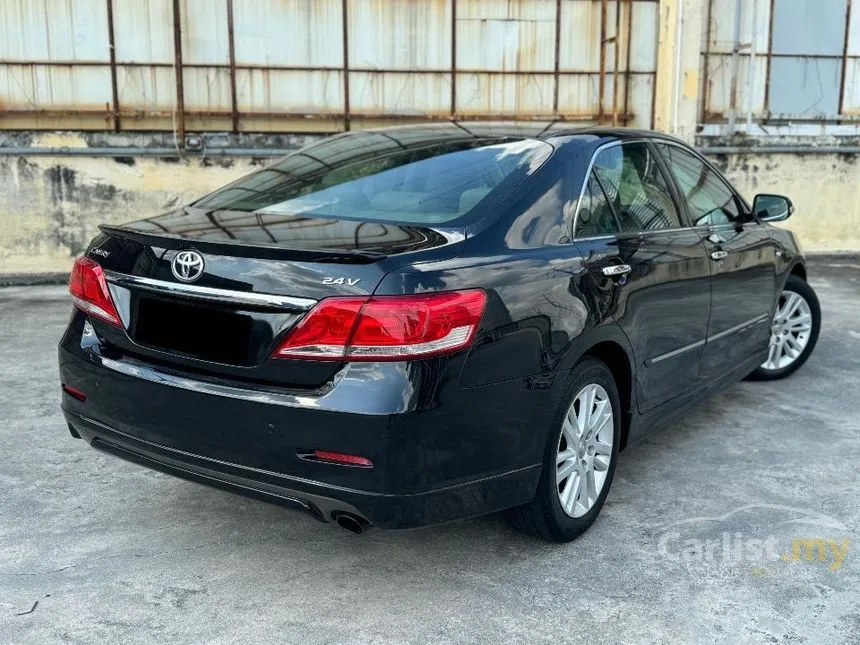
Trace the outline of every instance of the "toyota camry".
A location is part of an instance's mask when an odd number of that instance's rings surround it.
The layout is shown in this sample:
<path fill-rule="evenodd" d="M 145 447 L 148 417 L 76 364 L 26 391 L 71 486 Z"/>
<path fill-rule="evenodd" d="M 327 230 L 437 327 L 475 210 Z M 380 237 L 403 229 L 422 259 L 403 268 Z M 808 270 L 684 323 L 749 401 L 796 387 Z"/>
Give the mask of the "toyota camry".
<path fill-rule="evenodd" d="M 819 333 L 820 309 L 796 241 L 791 232 L 771 225 L 793 214 L 787 197 L 760 193 L 750 205 L 707 159 L 677 140 L 654 132 L 594 128 L 542 131 L 525 127 L 452 123 L 345 133 L 321 140 L 180 209 L 122 225 L 105 225 L 73 268 L 69 285 L 75 309 L 59 347 L 63 410 L 71 433 L 101 451 L 174 475 L 296 508 L 357 533 L 370 526 L 393 529 L 415 527 L 504 510 L 515 526 L 551 541 L 569 541 L 591 526 L 609 493 L 619 453 L 646 433 L 743 378 L 776 379 L 790 375 L 809 358 Z"/>

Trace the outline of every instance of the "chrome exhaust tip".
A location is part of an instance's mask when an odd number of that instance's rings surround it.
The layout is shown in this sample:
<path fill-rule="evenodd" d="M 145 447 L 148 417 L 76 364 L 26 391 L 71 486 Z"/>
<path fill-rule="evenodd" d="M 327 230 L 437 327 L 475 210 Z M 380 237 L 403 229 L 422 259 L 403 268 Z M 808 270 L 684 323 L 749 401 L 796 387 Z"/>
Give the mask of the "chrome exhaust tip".
<path fill-rule="evenodd" d="M 368 527 L 367 521 L 348 513 L 339 513 L 334 516 L 335 521 L 340 527 L 349 532 L 355 534 L 362 534 Z"/>

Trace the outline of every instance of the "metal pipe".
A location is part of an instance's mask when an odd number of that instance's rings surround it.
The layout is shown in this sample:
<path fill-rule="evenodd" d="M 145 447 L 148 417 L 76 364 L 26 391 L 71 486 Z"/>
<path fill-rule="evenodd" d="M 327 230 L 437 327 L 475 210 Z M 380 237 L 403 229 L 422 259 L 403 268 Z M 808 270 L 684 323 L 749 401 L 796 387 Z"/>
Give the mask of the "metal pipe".
<path fill-rule="evenodd" d="M 681 54 L 683 23 L 684 0 L 679 0 L 677 4 L 678 11 L 676 35 L 676 54 L 674 84 L 674 103 L 672 132 L 677 133 L 679 129 L 680 109 L 682 76 L 681 63 Z"/>
<path fill-rule="evenodd" d="M 739 57 L 741 45 L 740 38 L 742 15 L 742 0 L 736 0 L 735 5 L 734 39 L 732 52 L 729 106 L 728 132 L 734 132 L 736 123 L 737 111 L 737 101 L 739 66 Z"/>
<path fill-rule="evenodd" d="M 788 146 L 768 145 L 760 146 L 706 146 L 696 148 L 700 153 L 705 154 L 815 154 L 860 154 L 860 146 L 810 146 L 792 145 Z"/>
<path fill-rule="evenodd" d="M 708 0 L 706 14 L 706 35 L 704 51 L 704 64 L 702 72 L 702 83 L 703 99 L 701 103 L 702 107 L 700 115 L 700 122 L 705 122 L 705 118 L 710 106 L 710 87 L 709 72 L 711 56 L 711 38 L 712 22 L 713 4 L 716 0 Z"/>
<path fill-rule="evenodd" d="M 172 147 L 151 148 L 137 147 L 104 147 L 82 148 L 48 147 L 0 147 L 0 156 L 62 156 L 85 157 L 159 157 L 176 158 L 180 156 L 178 151 Z M 707 155 L 726 154 L 789 154 L 812 155 L 835 154 L 860 154 L 860 145 L 850 146 L 809 146 L 793 145 L 787 146 L 765 145 L 763 146 L 704 146 L 695 148 L 700 152 Z M 185 150 L 181 155 L 186 158 L 221 157 L 280 157 L 299 150 L 279 148 L 237 148 L 212 148 L 193 153 Z"/>
<path fill-rule="evenodd" d="M 228 28 L 228 38 L 230 77 L 231 102 L 232 122 L 232 130 L 234 134 L 238 133 L 239 125 L 236 75 L 235 44 L 234 23 L 233 0 L 226 0 Z"/>
<path fill-rule="evenodd" d="M 598 125 L 603 123 L 605 111 L 604 104 L 606 64 L 606 25 L 608 5 L 608 0 L 601 0 L 600 29 L 599 71 L 598 98 Z"/>
<path fill-rule="evenodd" d="M 632 72 L 631 71 L 632 28 L 633 24 L 633 0 L 627 0 L 627 23 L 626 46 L 625 81 L 625 90 L 623 108 L 623 113 L 627 114 L 629 110 L 630 82 Z"/>
<path fill-rule="evenodd" d="M 747 105 L 746 132 L 750 132 L 752 128 L 752 117 L 754 98 L 754 94 L 757 83 L 757 70 L 756 66 L 757 48 L 758 10 L 759 3 L 758 0 L 752 0 L 750 52 L 746 101 Z"/>
<path fill-rule="evenodd" d="M 563 114 L 559 115 L 534 113 L 530 114 L 504 113 L 468 113 L 451 115 L 447 113 L 400 113 L 352 112 L 349 117 L 374 120 L 437 121 L 547 121 L 573 122 L 594 121 L 598 115 L 590 114 Z M 345 115 L 340 113 L 240 112 L 239 116 L 245 118 L 297 119 L 309 121 L 331 121 L 342 120 Z M 58 110 L 38 109 L 11 109 L 0 111 L 0 116 L 31 116 L 35 115 L 47 117 L 94 117 L 103 116 L 105 112 L 98 110 Z M 129 110 L 120 114 L 122 117 L 135 119 L 151 117 L 169 117 L 174 113 L 170 111 L 150 110 Z M 230 111 L 206 110 L 186 110 L 186 115 L 201 118 L 230 118 Z M 633 114 L 623 114 L 621 119 L 631 119 Z"/>
<path fill-rule="evenodd" d="M 119 133 L 120 127 L 118 89 L 117 75 L 115 33 L 114 28 L 113 0 L 107 0 L 106 6 L 107 10 L 107 20 L 111 84 L 113 107 L 112 105 L 114 131 Z"/>
<path fill-rule="evenodd" d="M 175 147 L 146 148 L 142 147 L 103 147 L 81 148 L 51 147 L 13 147 L 0 147 L 0 156 L 63 156 L 86 157 L 162 157 L 175 158 L 181 155 Z M 200 157 L 281 157 L 297 149 L 225 148 L 211 148 L 198 152 L 183 151 L 182 156 L 191 158 Z"/>
<path fill-rule="evenodd" d="M 344 99 L 343 103 L 344 107 L 344 130 L 349 131 L 351 127 L 350 118 L 350 94 L 349 71 L 349 48 L 348 25 L 348 0 L 342 0 L 342 35 L 343 57 L 343 83 Z"/>
<path fill-rule="evenodd" d="M 451 67 L 450 71 L 451 79 L 451 94 L 450 113 L 452 116 L 456 114 L 457 98 L 456 92 L 457 72 L 457 0 L 452 0 L 451 46 Z"/>
<path fill-rule="evenodd" d="M 849 29 L 851 17 L 852 5 L 852 0 L 846 0 L 846 6 L 845 29 L 842 55 L 843 59 L 841 69 L 838 105 L 838 114 L 842 115 L 844 108 L 844 99 L 846 78 L 847 58 L 850 44 L 849 39 Z"/>
<path fill-rule="evenodd" d="M 553 106 L 553 113 L 558 113 L 559 101 L 560 44 L 561 26 L 561 12 L 562 4 L 561 0 L 556 0 L 555 30 L 554 55 L 554 83 Z"/>
<path fill-rule="evenodd" d="M 235 63 L 236 70 L 268 71 L 342 72 L 343 68 L 336 66 L 288 65 L 260 65 L 248 63 Z M 110 63 L 106 61 L 35 61 L 2 59 L 0 66 L 53 67 L 109 67 Z M 451 73 L 451 68 L 432 68 L 412 69 L 366 66 L 351 64 L 350 69 L 354 72 L 410 74 L 419 75 L 442 75 Z M 555 75 L 554 69 L 509 69 L 463 68 L 457 67 L 456 73 L 477 74 L 540 76 Z M 156 62 L 122 61 L 117 66 L 133 68 L 173 69 L 174 63 L 169 62 Z M 202 63 L 183 61 L 183 69 L 199 69 L 230 70 L 230 63 Z M 574 70 L 560 70 L 560 75 L 581 76 L 594 76 L 594 71 Z M 840 55 L 810 55 L 803 57 L 814 58 L 833 58 L 840 59 Z M 632 71 L 633 74 L 652 75 L 654 71 Z M 860 59 L 860 55 L 847 55 L 848 59 Z M 714 56 L 731 55 L 715 52 Z"/>
<path fill-rule="evenodd" d="M 618 126 L 618 99 L 619 81 L 620 59 L 620 48 L 621 40 L 620 36 L 621 26 L 621 0 L 616 0 L 615 25 L 615 32 L 613 44 L 614 56 L 613 85 L 613 100 L 612 104 L 613 126 Z"/>
<path fill-rule="evenodd" d="M 184 92 L 184 87 L 182 53 L 181 20 L 180 0 L 173 0 L 173 24 L 174 46 L 174 62 L 176 89 L 176 128 L 177 145 L 184 147 L 185 129 Z"/>
<path fill-rule="evenodd" d="M 770 75 L 773 56 L 773 34 L 774 22 L 775 0 L 770 0 L 769 4 L 767 53 L 765 79 L 763 114 L 763 121 L 766 123 L 770 115 Z"/>

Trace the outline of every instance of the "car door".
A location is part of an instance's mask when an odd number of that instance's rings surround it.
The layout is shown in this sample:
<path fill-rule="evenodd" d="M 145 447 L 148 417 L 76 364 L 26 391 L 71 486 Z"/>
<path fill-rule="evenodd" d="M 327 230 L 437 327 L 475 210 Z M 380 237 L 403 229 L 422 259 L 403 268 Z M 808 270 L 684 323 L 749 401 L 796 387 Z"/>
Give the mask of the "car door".
<path fill-rule="evenodd" d="M 753 218 L 746 205 L 719 173 L 694 151 L 673 143 L 662 144 L 658 146 L 683 197 L 685 209 L 694 228 L 704 232 L 705 244 L 711 265 L 711 317 L 708 327 L 707 342 L 702 359 L 703 376 L 707 378 L 718 376 L 753 356 L 766 351 L 769 337 L 769 322 L 775 299 L 777 247 L 766 227 Z"/>
<path fill-rule="evenodd" d="M 700 380 L 700 359 L 706 336 L 710 305 L 709 264 L 701 236 L 684 223 L 671 185 L 666 178 L 654 150 L 646 140 L 612 143 L 599 149 L 593 158 L 578 207 L 574 227 L 575 241 L 596 284 L 601 313 L 612 315 L 628 338 L 634 351 L 637 398 L 640 411 L 645 412 L 694 387 Z"/>

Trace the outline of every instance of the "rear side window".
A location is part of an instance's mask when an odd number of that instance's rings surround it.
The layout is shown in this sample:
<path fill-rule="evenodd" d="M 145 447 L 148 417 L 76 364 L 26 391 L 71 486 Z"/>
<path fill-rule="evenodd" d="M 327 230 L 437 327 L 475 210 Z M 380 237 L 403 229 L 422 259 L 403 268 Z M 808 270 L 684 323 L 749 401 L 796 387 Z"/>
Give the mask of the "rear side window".
<path fill-rule="evenodd" d="M 365 133 L 351 138 L 338 139 L 305 149 L 259 172 L 242 179 L 194 204 L 197 208 L 257 212 L 261 214 L 312 216 L 422 224 L 447 223 L 462 218 L 493 191 L 507 193 L 537 170 L 553 151 L 546 142 L 528 139 L 489 139 L 463 138 L 453 141 L 417 142 L 396 140 L 396 134 Z"/>
<path fill-rule="evenodd" d="M 592 171 L 599 181 L 616 216 L 622 232 L 636 232 L 681 227 L 681 221 L 666 180 L 648 143 L 640 142 L 613 146 L 600 151 L 595 158 Z"/>
<path fill-rule="evenodd" d="M 713 170 L 695 155 L 675 145 L 659 144 L 660 151 L 666 159 L 672 173 L 685 198 L 690 219 L 694 226 L 731 223 L 740 220 L 740 210 L 734 194 Z"/>
<path fill-rule="evenodd" d="M 576 218 L 576 226 L 574 235 L 576 238 L 593 237 L 616 234 L 620 232 L 620 228 L 610 205 L 600 185 L 592 172 L 584 188 L 583 197 Z"/>

